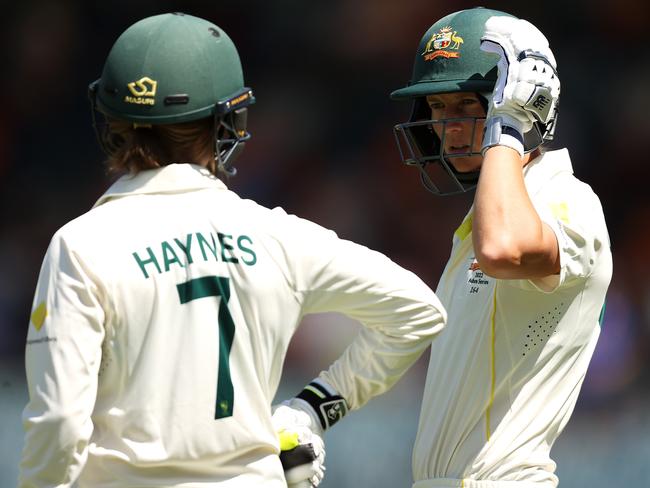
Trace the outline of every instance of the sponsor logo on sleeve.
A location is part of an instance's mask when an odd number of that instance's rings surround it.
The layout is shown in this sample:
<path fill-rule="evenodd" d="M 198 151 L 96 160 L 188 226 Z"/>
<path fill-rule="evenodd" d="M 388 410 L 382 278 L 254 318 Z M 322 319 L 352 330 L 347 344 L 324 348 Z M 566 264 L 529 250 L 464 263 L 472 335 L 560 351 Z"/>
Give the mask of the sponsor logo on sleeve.
<path fill-rule="evenodd" d="M 34 309 L 30 317 L 30 322 L 33 326 L 36 331 L 40 332 L 47 317 L 48 313 L 45 301 L 43 301 Z M 41 343 L 56 342 L 57 341 L 56 337 L 45 336 L 32 339 L 28 339 L 26 342 L 27 345 L 37 344 Z"/>
<path fill-rule="evenodd" d="M 34 310 L 30 316 L 30 320 L 36 330 L 39 332 L 47 316 L 47 310 L 45 302 L 41 302 Z"/>

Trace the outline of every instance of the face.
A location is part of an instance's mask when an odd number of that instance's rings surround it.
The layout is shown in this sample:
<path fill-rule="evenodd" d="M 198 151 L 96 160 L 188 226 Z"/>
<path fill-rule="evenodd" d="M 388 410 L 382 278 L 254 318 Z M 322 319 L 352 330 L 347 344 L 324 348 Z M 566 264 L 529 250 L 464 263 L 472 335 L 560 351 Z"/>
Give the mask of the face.
<path fill-rule="evenodd" d="M 485 112 L 477 94 L 472 92 L 459 92 L 431 95 L 425 97 L 431 110 L 431 119 L 436 120 L 458 119 L 467 118 L 466 120 L 459 120 L 449 121 L 445 124 L 433 124 L 434 130 L 441 141 L 444 141 L 444 154 L 450 155 L 481 151 Z M 448 160 L 458 172 L 468 172 L 478 170 L 482 163 L 482 155 L 462 156 L 450 157 Z M 475 122 L 473 117 L 482 117 L 483 119 Z"/>

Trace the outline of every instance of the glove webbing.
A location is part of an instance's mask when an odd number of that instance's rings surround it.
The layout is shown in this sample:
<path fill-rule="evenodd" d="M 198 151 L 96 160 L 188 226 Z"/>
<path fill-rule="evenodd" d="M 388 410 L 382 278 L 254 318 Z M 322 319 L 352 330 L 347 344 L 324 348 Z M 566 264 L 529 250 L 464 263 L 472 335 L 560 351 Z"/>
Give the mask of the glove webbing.
<path fill-rule="evenodd" d="M 322 382 L 317 379 L 310 383 L 295 397 L 304 401 L 314 410 L 318 417 L 322 428 L 325 430 L 332 426 L 347 414 L 349 409 L 344 398 L 334 392 Z"/>

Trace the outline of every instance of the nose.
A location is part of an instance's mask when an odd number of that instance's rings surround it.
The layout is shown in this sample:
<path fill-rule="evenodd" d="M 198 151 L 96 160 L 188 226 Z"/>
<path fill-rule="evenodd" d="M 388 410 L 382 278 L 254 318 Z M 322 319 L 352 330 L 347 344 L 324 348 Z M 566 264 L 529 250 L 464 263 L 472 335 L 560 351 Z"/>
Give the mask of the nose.
<path fill-rule="evenodd" d="M 456 119 L 464 117 L 462 110 L 454 104 L 450 104 L 452 105 L 448 106 L 445 115 L 445 119 Z M 459 133 L 463 131 L 464 127 L 462 121 L 446 121 L 446 133 Z"/>
<path fill-rule="evenodd" d="M 458 133 L 462 132 L 463 128 L 462 123 L 458 121 L 447 121 L 445 127 L 445 132 L 448 133 Z"/>

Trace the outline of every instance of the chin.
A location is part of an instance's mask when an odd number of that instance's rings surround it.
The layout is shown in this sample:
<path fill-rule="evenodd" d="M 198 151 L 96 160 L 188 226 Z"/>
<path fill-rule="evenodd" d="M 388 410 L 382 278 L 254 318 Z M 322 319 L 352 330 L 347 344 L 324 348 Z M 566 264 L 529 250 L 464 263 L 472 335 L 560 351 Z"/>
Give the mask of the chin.
<path fill-rule="evenodd" d="M 476 171 L 480 169 L 482 162 L 482 156 L 467 156 L 463 157 L 454 157 L 448 158 L 453 165 L 456 171 L 462 173 L 466 173 Z"/>

